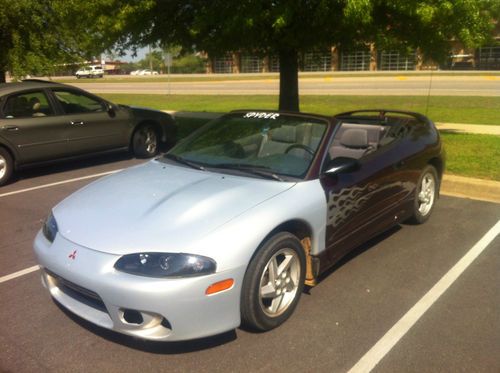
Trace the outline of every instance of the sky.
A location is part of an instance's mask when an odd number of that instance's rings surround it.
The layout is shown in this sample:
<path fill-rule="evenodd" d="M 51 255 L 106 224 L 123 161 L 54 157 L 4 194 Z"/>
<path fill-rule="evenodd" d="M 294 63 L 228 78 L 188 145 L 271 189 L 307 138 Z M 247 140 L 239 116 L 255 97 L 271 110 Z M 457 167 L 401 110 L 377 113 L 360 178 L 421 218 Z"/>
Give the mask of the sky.
<path fill-rule="evenodd" d="M 144 47 L 137 50 L 137 56 L 135 57 L 132 56 L 132 52 L 127 53 L 127 55 L 120 58 L 122 60 L 128 62 L 141 60 L 145 58 L 146 53 L 148 53 L 148 47 Z"/>
<path fill-rule="evenodd" d="M 145 58 L 146 53 L 148 53 L 148 47 L 144 47 L 137 50 L 137 56 L 135 57 L 132 56 L 132 52 L 128 51 L 126 55 L 117 57 L 118 60 L 125 62 L 136 62 L 141 60 Z"/>

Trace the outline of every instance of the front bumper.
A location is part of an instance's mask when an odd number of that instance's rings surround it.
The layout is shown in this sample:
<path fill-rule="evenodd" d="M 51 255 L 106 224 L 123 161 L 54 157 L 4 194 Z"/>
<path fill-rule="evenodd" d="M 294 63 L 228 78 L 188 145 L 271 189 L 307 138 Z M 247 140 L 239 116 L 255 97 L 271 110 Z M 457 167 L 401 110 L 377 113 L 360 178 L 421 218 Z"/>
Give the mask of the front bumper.
<path fill-rule="evenodd" d="M 240 323 L 240 296 L 245 267 L 199 277 L 166 279 L 150 278 L 123 273 L 114 269 L 114 264 L 120 256 L 96 251 L 77 245 L 58 234 L 52 244 L 39 231 L 34 242 L 34 249 L 42 274 L 42 282 L 56 301 L 73 313 L 99 326 L 122 333 L 150 340 L 171 341 L 193 339 L 217 334 L 236 328 Z M 222 292 L 207 296 L 204 291 L 212 284 L 230 278 L 234 279 L 233 287 Z"/>

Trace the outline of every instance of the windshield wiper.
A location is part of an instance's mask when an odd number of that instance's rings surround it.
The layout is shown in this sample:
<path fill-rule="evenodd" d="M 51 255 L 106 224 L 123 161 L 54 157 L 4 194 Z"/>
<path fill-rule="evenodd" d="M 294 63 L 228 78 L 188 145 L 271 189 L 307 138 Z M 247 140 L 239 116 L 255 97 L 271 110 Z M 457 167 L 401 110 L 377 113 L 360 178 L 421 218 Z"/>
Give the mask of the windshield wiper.
<path fill-rule="evenodd" d="M 219 164 L 210 165 L 210 167 L 217 168 L 221 168 L 241 171 L 266 178 L 281 181 L 285 180 L 279 176 L 275 173 L 267 166 L 246 164 L 236 163 L 221 163 Z"/>
<path fill-rule="evenodd" d="M 196 163 L 185 159 L 176 155 L 167 153 L 167 154 L 164 155 L 164 158 L 170 159 L 182 164 L 186 165 L 192 168 L 200 170 L 205 170 L 205 167 L 202 166 Z"/>

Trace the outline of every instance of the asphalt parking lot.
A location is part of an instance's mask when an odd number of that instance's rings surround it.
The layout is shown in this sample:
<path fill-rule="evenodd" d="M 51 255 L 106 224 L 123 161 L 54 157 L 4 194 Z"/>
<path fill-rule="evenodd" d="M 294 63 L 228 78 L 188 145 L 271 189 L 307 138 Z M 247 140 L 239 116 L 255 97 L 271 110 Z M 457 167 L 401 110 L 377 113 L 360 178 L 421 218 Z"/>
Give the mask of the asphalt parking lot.
<path fill-rule="evenodd" d="M 399 321 L 415 304 L 420 305 L 422 297 L 481 240 L 500 219 L 500 204 L 442 196 L 430 220 L 422 226 L 401 225 L 360 247 L 325 276 L 318 285 L 303 295 L 295 313 L 289 321 L 279 328 L 264 334 L 253 333 L 239 329 L 207 339 L 180 343 L 156 343 L 140 341 L 98 328 L 60 309 L 49 297 L 36 270 L 14 278 L 5 277 L 36 265 L 32 249 L 33 238 L 53 205 L 100 175 L 142 162 L 125 155 L 118 154 L 58 166 L 46 167 L 22 172 L 15 182 L 0 189 L 0 372 L 77 372 L 118 371 L 122 372 L 177 371 L 346 372 L 353 368 L 357 372 L 359 361 L 379 342 L 388 346 L 384 335 L 395 326 L 399 331 L 407 329 L 388 351 L 366 357 L 378 361 L 373 372 L 500 372 L 500 288 L 500 237 L 496 236 L 454 282 L 442 289 L 442 293 L 412 324 L 401 327 Z"/>

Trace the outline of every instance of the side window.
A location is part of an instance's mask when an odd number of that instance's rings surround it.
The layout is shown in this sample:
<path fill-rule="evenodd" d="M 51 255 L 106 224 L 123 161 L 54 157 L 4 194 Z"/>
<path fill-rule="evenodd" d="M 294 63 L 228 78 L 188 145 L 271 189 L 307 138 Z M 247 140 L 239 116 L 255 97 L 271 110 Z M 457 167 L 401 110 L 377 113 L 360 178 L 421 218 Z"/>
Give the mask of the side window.
<path fill-rule="evenodd" d="M 14 95 L 8 97 L 3 108 L 4 117 L 8 119 L 17 118 L 40 117 L 52 115 L 54 114 L 53 108 L 51 107 L 45 94 L 41 91 L 35 91 L 31 92 Z"/>
<path fill-rule="evenodd" d="M 88 113 L 93 112 L 101 112 L 105 110 L 104 106 L 102 102 L 79 92 L 75 92 L 63 90 L 54 90 L 53 92 L 57 100 L 58 100 L 66 114 Z"/>

